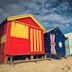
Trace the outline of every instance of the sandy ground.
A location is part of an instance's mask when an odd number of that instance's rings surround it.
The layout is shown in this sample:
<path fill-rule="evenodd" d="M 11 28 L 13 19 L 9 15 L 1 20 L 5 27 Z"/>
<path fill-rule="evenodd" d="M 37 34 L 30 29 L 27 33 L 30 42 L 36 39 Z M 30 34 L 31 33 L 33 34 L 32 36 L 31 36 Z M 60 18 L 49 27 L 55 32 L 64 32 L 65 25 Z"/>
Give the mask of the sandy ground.
<path fill-rule="evenodd" d="M 0 67 L 0 72 L 72 72 L 72 57 L 68 57 L 67 59 L 55 60 L 52 59 L 50 62 L 50 60 L 46 60 L 42 61 L 34 62 L 23 63 L 19 63 L 14 65 L 10 65 L 6 64 L 5 65 L 1 64 Z"/>

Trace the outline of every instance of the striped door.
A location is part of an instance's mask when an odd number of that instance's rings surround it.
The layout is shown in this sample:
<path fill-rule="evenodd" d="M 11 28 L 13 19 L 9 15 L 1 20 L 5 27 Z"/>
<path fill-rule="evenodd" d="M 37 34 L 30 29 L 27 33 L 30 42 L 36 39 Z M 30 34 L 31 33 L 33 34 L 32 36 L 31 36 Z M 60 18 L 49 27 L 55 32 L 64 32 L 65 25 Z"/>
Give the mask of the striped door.
<path fill-rule="evenodd" d="M 30 28 L 30 52 L 42 52 L 42 41 L 41 30 L 37 30 L 37 29 Z"/>

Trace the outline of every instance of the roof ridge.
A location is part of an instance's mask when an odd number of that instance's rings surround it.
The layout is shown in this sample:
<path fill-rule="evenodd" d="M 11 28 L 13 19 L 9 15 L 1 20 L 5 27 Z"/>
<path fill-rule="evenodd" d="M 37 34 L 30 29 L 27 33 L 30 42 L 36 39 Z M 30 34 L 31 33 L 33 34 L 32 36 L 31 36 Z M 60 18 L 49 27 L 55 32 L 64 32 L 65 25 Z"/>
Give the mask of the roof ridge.
<path fill-rule="evenodd" d="M 44 31 L 44 33 L 50 32 L 52 30 L 58 27 L 59 26 L 54 26 L 56 27 L 53 27 Z"/>

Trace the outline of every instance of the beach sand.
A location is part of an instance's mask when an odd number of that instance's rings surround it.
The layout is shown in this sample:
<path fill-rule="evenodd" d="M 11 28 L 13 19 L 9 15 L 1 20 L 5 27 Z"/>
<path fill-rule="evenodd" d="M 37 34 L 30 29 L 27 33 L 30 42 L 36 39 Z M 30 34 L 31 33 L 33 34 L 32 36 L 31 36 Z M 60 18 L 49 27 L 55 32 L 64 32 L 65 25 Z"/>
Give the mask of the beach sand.
<path fill-rule="evenodd" d="M 67 59 L 63 58 L 64 59 L 57 60 L 51 59 L 53 60 L 48 60 L 33 62 L 22 63 L 14 64 L 15 65 L 11 64 L 13 65 L 5 64 L 1 64 L 0 67 L 0 72 L 72 72 L 72 57 L 68 57 Z"/>

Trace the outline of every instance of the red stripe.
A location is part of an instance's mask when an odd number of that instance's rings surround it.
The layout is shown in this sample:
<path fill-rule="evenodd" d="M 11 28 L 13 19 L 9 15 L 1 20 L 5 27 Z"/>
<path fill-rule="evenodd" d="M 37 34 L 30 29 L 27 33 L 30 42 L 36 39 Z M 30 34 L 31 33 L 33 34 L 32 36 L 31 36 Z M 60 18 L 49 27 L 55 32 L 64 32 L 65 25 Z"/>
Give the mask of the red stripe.
<path fill-rule="evenodd" d="M 66 46 L 66 48 L 72 48 L 72 46 Z"/>

